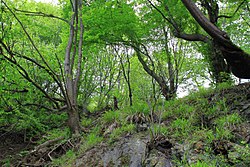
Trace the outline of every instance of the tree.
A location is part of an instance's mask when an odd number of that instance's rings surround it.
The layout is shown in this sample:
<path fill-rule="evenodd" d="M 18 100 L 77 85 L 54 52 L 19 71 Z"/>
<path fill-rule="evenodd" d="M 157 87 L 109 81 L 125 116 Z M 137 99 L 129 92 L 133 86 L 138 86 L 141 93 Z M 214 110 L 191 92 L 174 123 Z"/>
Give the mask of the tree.
<path fill-rule="evenodd" d="M 179 2 L 173 1 L 159 1 L 159 8 L 155 5 L 149 0 L 148 0 L 149 4 L 158 12 L 159 12 L 169 25 L 171 27 L 172 33 L 175 37 L 189 41 L 199 41 L 204 43 L 204 45 L 209 52 L 206 56 L 208 58 L 210 65 L 210 71 L 212 72 L 212 76 L 216 83 L 219 83 L 230 80 L 230 70 L 225 62 L 223 57 L 216 44 L 210 38 L 200 31 L 198 25 L 194 23 L 192 18 L 189 17 L 183 9 L 183 5 Z M 211 1 L 211 5 L 205 2 L 206 5 L 202 5 L 207 9 L 213 24 L 217 24 L 217 20 L 214 21 L 218 14 L 218 8 L 215 8 L 218 6 L 215 1 Z M 167 12 L 166 15 L 163 11 Z"/>
<path fill-rule="evenodd" d="M 83 1 L 81 0 L 74 0 L 71 5 L 72 10 L 73 14 L 72 14 L 70 22 L 70 32 L 68 42 L 66 49 L 64 64 L 65 87 L 65 97 L 69 119 L 68 123 L 71 130 L 71 132 L 78 134 L 81 131 L 80 126 L 78 106 L 77 99 L 79 91 L 79 85 L 80 79 L 82 72 L 82 51 L 83 39 L 84 27 L 82 17 L 82 9 Z M 77 63 L 76 62 L 76 58 L 78 58 Z"/>
<path fill-rule="evenodd" d="M 191 14 L 199 24 L 214 40 L 219 47 L 219 48 L 227 62 L 230 65 L 232 72 L 236 77 L 248 79 L 250 78 L 250 55 L 237 46 L 230 40 L 229 36 L 225 32 L 221 30 L 209 21 L 204 15 L 198 8 L 192 0 L 182 0 L 183 4 L 184 4 Z"/>
<path fill-rule="evenodd" d="M 72 15 L 70 21 L 51 14 L 16 9 L 9 6 L 5 1 L 1 1 L 4 7 L 3 9 L 8 11 L 15 19 L 15 21 L 1 25 L 5 35 L 3 35 L 0 41 L 2 48 L 2 54 L 4 59 L 14 65 L 19 74 L 43 94 L 45 98 L 53 104 L 53 108 L 46 108 L 53 111 L 56 110 L 58 111 L 67 110 L 68 116 L 68 125 L 72 133 L 77 134 L 81 131 L 77 99 L 79 91 L 79 85 L 82 74 L 82 61 L 83 59 L 82 54 L 83 38 L 84 28 L 82 18 L 82 0 L 74 0 L 71 5 L 72 11 Z M 32 38 L 33 34 L 29 33 L 26 27 L 16 14 L 17 11 L 33 17 L 40 16 L 59 19 L 70 25 L 70 30 L 64 60 L 64 65 L 63 67 L 57 54 L 54 58 L 49 59 L 47 54 L 44 55 L 38 48 L 36 41 Z M 16 28 L 19 24 L 26 37 L 31 45 L 31 48 L 34 49 L 38 57 L 34 56 L 34 58 L 24 55 L 29 53 L 25 50 L 21 51 L 23 46 L 15 45 L 17 39 L 9 39 L 8 37 L 12 30 L 12 25 Z M 38 82 L 35 77 L 29 69 L 26 64 L 21 61 L 24 61 L 30 63 L 32 67 L 41 69 L 39 70 L 44 72 L 51 80 L 51 85 L 57 85 L 53 92 L 48 91 L 46 84 Z M 52 68 L 50 63 L 52 59 L 58 63 L 52 62 L 58 68 Z M 40 39 L 44 40 L 40 32 Z M 57 75 L 59 71 L 62 75 Z M 36 32 L 32 32 L 35 36 Z M 58 43 L 54 45 L 57 47 Z M 5 22 L 8 20 L 2 20 Z"/>

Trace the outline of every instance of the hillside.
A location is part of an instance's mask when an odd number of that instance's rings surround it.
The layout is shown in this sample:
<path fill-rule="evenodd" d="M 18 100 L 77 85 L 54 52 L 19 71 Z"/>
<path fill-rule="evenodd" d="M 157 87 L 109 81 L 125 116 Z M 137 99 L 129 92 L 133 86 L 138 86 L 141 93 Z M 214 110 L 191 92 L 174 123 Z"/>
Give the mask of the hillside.
<path fill-rule="evenodd" d="M 172 166 L 237 166 L 246 167 L 250 165 L 250 82 L 233 87 L 227 86 L 221 86 L 213 90 L 201 90 L 184 98 L 171 101 L 158 103 L 153 111 L 144 110 L 144 106 L 138 106 L 121 110 L 113 111 L 104 111 L 97 113 L 92 113 L 90 117 L 82 119 L 82 124 L 86 130 L 86 133 L 67 140 L 67 135 L 63 129 L 47 133 L 50 138 L 51 143 L 46 145 L 46 141 L 38 146 L 34 147 L 29 146 L 30 151 L 15 152 L 11 152 L 13 159 L 5 157 L 5 166 L 11 165 L 16 166 L 21 164 L 39 166 L 76 166 L 81 167 L 102 166 L 106 167 L 115 166 L 155 166 L 159 167 Z M 18 147 L 18 144 L 13 143 L 9 143 L 9 148 L 1 146 L 2 153 L 8 149 Z M 41 139 L 40 143 L 45 140 Z"/>

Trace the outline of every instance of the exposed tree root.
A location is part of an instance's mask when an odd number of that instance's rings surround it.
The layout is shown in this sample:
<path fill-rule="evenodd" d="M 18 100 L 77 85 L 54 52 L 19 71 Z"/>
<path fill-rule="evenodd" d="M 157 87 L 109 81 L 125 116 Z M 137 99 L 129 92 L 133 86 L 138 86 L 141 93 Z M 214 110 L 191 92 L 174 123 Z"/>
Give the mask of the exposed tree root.
<path fill-rule="evenodd" d="M 45 142 L 39 145 L 33 150 L 28 153 L 16 166 L 45 166 L 49 164 L 52 160 L 61 156 L 65 154 L 68 150 L 73 149 L 77 149 L 78 145 L 80 142 L 80 138 L 72 138 L 67 140 L 63 140 L 66 138 L 62 137 L 58 137 L 60 138 L 53 139 Z"/>

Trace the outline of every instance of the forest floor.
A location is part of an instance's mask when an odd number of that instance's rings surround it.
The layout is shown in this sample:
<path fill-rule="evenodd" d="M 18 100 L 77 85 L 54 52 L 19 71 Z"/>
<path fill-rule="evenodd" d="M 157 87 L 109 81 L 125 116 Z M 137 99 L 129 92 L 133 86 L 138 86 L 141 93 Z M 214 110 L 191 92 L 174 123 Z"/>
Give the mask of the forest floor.
<path fill-rule="evenodd" d="M 171 101 L 157 104 L 153 113 L 150 105 L 148 108 L 142 105 L 131 109 L 127 109 L 97 113 L 83 119 L 82 124 L 85 129 L 89 129 L 89 131 L 81 136 L 73 139 L 56 140 L 55 144 L 42 146 L 48 146 L 43 154 L 33 154 L 35 149 L 39 153 L 38 148 L 44 149 L 44 147 L 35 146 L 28 143 L 23 143 L 24 135 L 7 133 L 0 136 L 0 158 L 1 166 L 19 166 L 21 161 L 24 165 L 33 161 L 23 162 L 33 156 L 42 156 L 32 163 L 40 166 L 69 166 L 88 167 L 134 166 L 155 166 L 159 167 L 184 166 L 202 167 L 211 166 L 238 166 L 245 167 L 250 166 L 250 83 L 245 83 L 235 86 L 223 86 L 213 89 L 205 90 L 201 90 L 186 97 Z"/>
<path fill-rule="evenodd" d="M 160 167 L 183 166 L 211 167 L 220 166 L 235 166 L 246 167 L 250 166 L 250 82 L 232 87 L 223 86 L 212 90 L 204 90 L 184 98 L 167 103 L 164 107 L 164 111 L 155 111 L 154 121 L 147 119 L 146 113 L 137 112 L 133 115 L 129 117 L 129 121 L 136 125 L 135 132 L 127 131 L 124 125 L 119 124 L 116 120 L 108 125 L 108 134 L 101 143 L 94 146 L 76 156 L 74 161 L 65 166 L 79 166 L 77 167 L 92 166 L 106 167 L 113 166 L 153 166 Z M 118 133 L 122 135 L 117 135 L 117 129 L 123 129 L 123 133 Z M 148 127 L 148 120 L 150 124 Z"/>
<path fill-rule="evenodd" d="M 0 139 L 0 166 L 2 166 L 7 163 L 8 163 L 8 159 L 7 161 L 6 158 L 14 159 L 19 155 L 17 154 L 22 154 L 22 152 L 30 149 L 34 147 L 34 145 L 29 142 L 25 142 L 24 140 L 25 140 L 24 134 L 12 132 L 1 132 Z"/>

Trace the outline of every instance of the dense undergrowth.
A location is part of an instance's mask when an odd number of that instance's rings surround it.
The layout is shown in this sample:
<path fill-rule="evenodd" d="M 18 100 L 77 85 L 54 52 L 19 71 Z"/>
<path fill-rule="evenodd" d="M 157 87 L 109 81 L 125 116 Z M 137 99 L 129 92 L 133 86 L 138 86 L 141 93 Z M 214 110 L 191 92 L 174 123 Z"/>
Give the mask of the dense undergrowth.
<path fill-rule="evenodd" d="M 171 149 L 171 159 L 173 166 L 190 166 L 194 167 L 219 166 L 250 166 L 250 111 L 250 84 L 248 83 L 233 87 L 226 85 L 222 85 L 214 89 L 202 89 L 183 98 L 170 101 L 158 101 L 155 105 L 144 102 L 137 103 L 132 107 L 128 107 L 120 110 L 112 111 L 105 111 L 104 113 L 82 118 L 82 126 L 88 131 L 81 135 L 81 141 L 77 148 L 71 148 L 65 152 L 63 156 L 53 159 L 50 166 L 73 166 L 77 159 L 85 155 L 85 153 L 94 148 L 111 147 L 118 141 L 130 136 L 141 134 L 141 136 L 150 136 L 151 141 L 160 136 L 170 141 L 174 145 Z M 47 133 L 44 138 L 39 141 L 41 143 L 62 136 L 69 138 L 68 129 L 58 128 Z M 5 158 L 5 166 L 8 166 L 9 159 Z M 126 166 L 126 161 L 123 165 Z"/>

